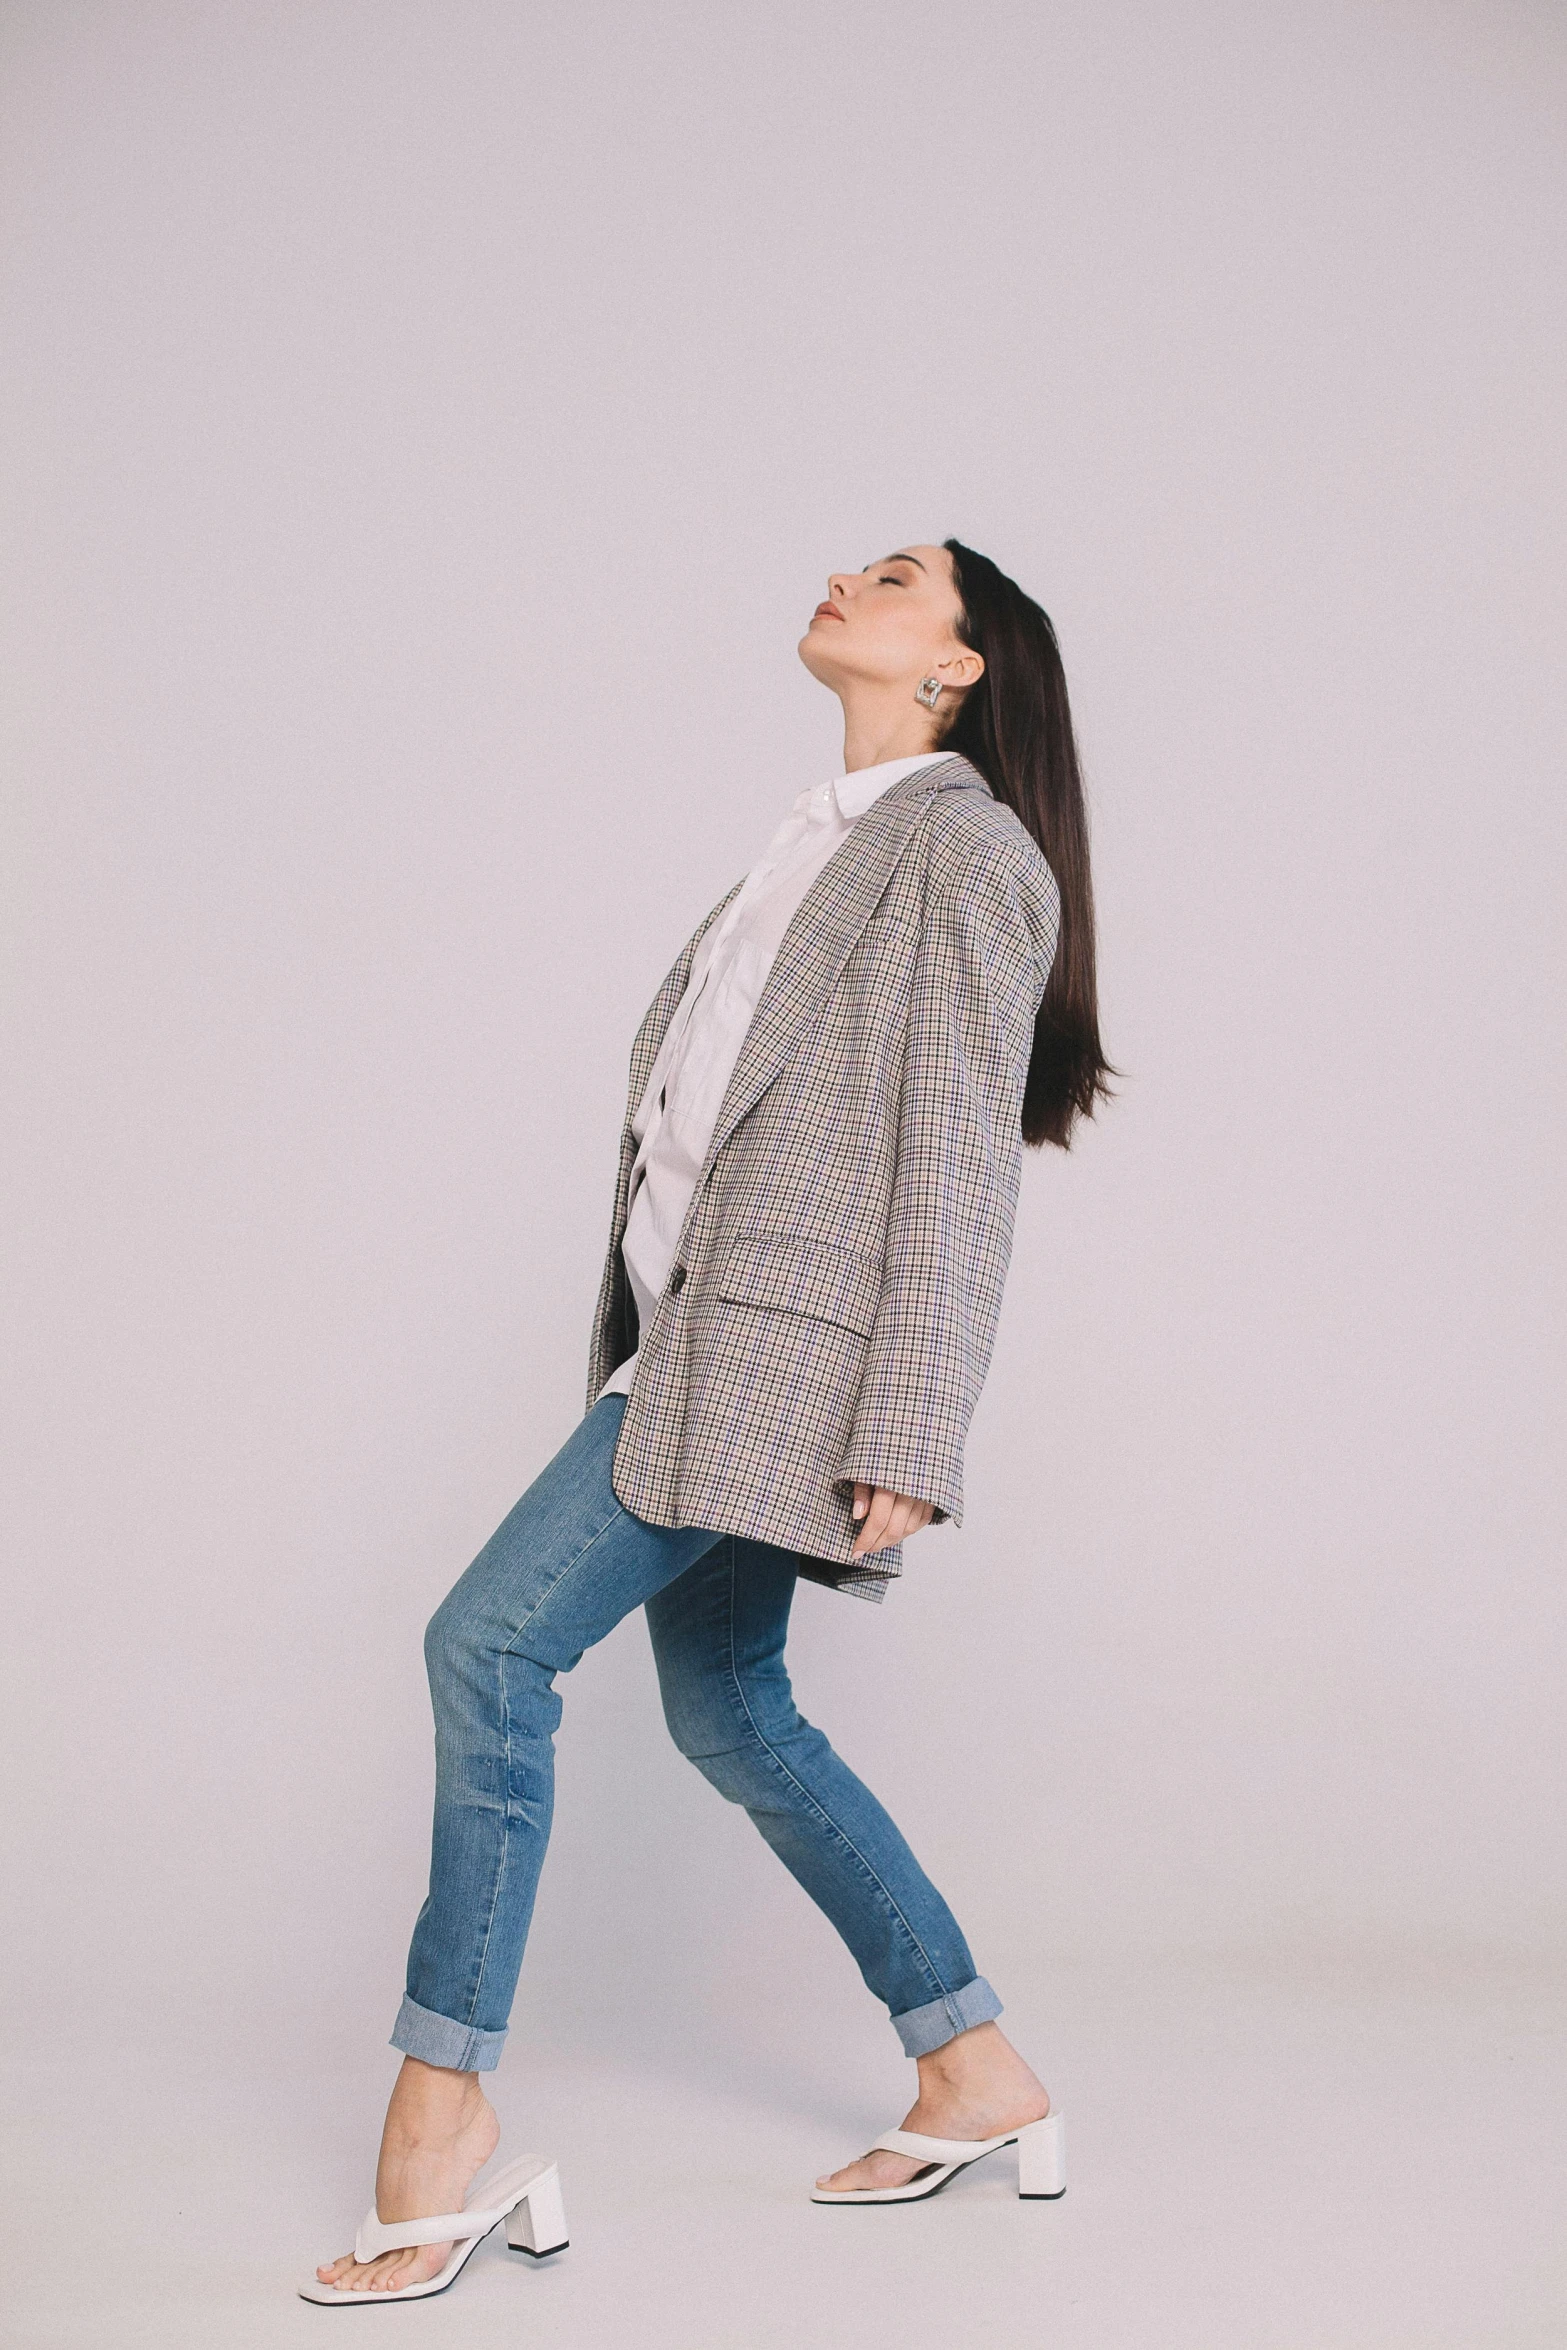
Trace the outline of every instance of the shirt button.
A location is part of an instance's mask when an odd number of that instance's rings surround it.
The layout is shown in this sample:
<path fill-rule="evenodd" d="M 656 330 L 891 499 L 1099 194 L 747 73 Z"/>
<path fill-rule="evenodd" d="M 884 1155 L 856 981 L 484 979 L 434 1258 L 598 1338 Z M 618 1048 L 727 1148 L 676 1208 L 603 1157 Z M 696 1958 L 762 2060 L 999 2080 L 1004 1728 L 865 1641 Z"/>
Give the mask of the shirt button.
<path fill-rule="evenodd" d="M 677 1294 L 686 1282 L 686 1268 L 682 1265 L 677 1264 L 673 1269 L 669 1279 L 668 1287 L 670 1294 Z"/>

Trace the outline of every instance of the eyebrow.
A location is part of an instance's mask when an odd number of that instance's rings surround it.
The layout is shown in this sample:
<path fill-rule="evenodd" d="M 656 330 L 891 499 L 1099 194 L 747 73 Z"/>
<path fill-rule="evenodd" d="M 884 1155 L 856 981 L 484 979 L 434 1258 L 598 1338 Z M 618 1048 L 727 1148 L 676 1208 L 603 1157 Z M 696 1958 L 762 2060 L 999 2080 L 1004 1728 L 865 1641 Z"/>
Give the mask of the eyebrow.
<path fill-rule="evenodd" d="M 925 572 L 926 568 L 919 559 L 907 553 L 899 552 L 880 559 L 881 562 L 896 561 L 908 562 Z M 865 567 L 867 569 L 875 568 L 873 564 Z"/>

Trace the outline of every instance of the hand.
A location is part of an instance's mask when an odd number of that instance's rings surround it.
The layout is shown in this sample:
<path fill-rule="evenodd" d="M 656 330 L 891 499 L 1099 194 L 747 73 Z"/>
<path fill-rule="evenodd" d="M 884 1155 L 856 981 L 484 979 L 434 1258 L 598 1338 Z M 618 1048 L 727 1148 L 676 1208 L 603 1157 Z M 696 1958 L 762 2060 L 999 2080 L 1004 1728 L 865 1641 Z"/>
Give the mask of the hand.
<path fill-rule="evenodd" d="M 889 1547 L 929 1524 L 933 1507 L 932 1503 L 856 1482 L 852 1515 L 863 1520 L 851 1552 L 852 1557 Z"/>

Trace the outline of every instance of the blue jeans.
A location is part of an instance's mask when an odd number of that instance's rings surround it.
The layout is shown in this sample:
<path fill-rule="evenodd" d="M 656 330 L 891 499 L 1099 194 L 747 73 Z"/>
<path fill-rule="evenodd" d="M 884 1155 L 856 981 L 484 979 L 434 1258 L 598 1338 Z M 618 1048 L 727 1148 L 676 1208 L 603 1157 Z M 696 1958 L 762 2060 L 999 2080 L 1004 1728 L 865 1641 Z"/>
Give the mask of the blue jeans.
<path fill-rule="evenodd" d="M 554 1681 L 636 1606 L 646 1607 L 667 1723 L 677 1745 L 726 1799 L 742 1805 L 776 1853 L 838 1931 L 913 2057 L 1002 2012 L 950 1912 L 887 1813 L 795 1707 L 783 1653 L 796 1576 L 791 1553 L 744 1537 L 651 1525 L 626 1512 L 612 1490 L 610 1469 L 626 1398 L 603 1395 L 458 1581 L 429 1624 L 425 1645 L 435 1715 L 437 1772 L 430 1891 L 416 1922 L 392 2045 L 435 2066 L 484 2071 L 499 2061 L 552 1820 L 554 1735 L 563 1709 Z"/>

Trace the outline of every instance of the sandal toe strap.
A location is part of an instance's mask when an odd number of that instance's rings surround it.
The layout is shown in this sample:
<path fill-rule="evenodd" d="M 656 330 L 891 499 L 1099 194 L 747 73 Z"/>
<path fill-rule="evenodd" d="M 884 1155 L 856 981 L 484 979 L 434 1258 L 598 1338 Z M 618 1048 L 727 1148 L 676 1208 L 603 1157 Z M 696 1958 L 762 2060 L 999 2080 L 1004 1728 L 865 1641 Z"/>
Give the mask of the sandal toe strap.
<path fill-rule="evenodd" d="M 962 2141 L 943 2139 L 894 2128 L 877 2139 L 872 2150 L 887 2150 L 927 2163 L 941 2164 L 966 2162 L 1004 2142 L 1004 2138 L 975 2141 Z"/>
<path fill-rule="evenodd" d="M 355 2242 L 355 2259 L 364 2264 L 387 2252 L 415 2248 L 427 2244 L 459 2241 L 486 2234 L 505 2215 L 501 2211 L 481 2208 L 390 2223 L 381 2222 L 372 2207 L 357 2231 Z"/>

